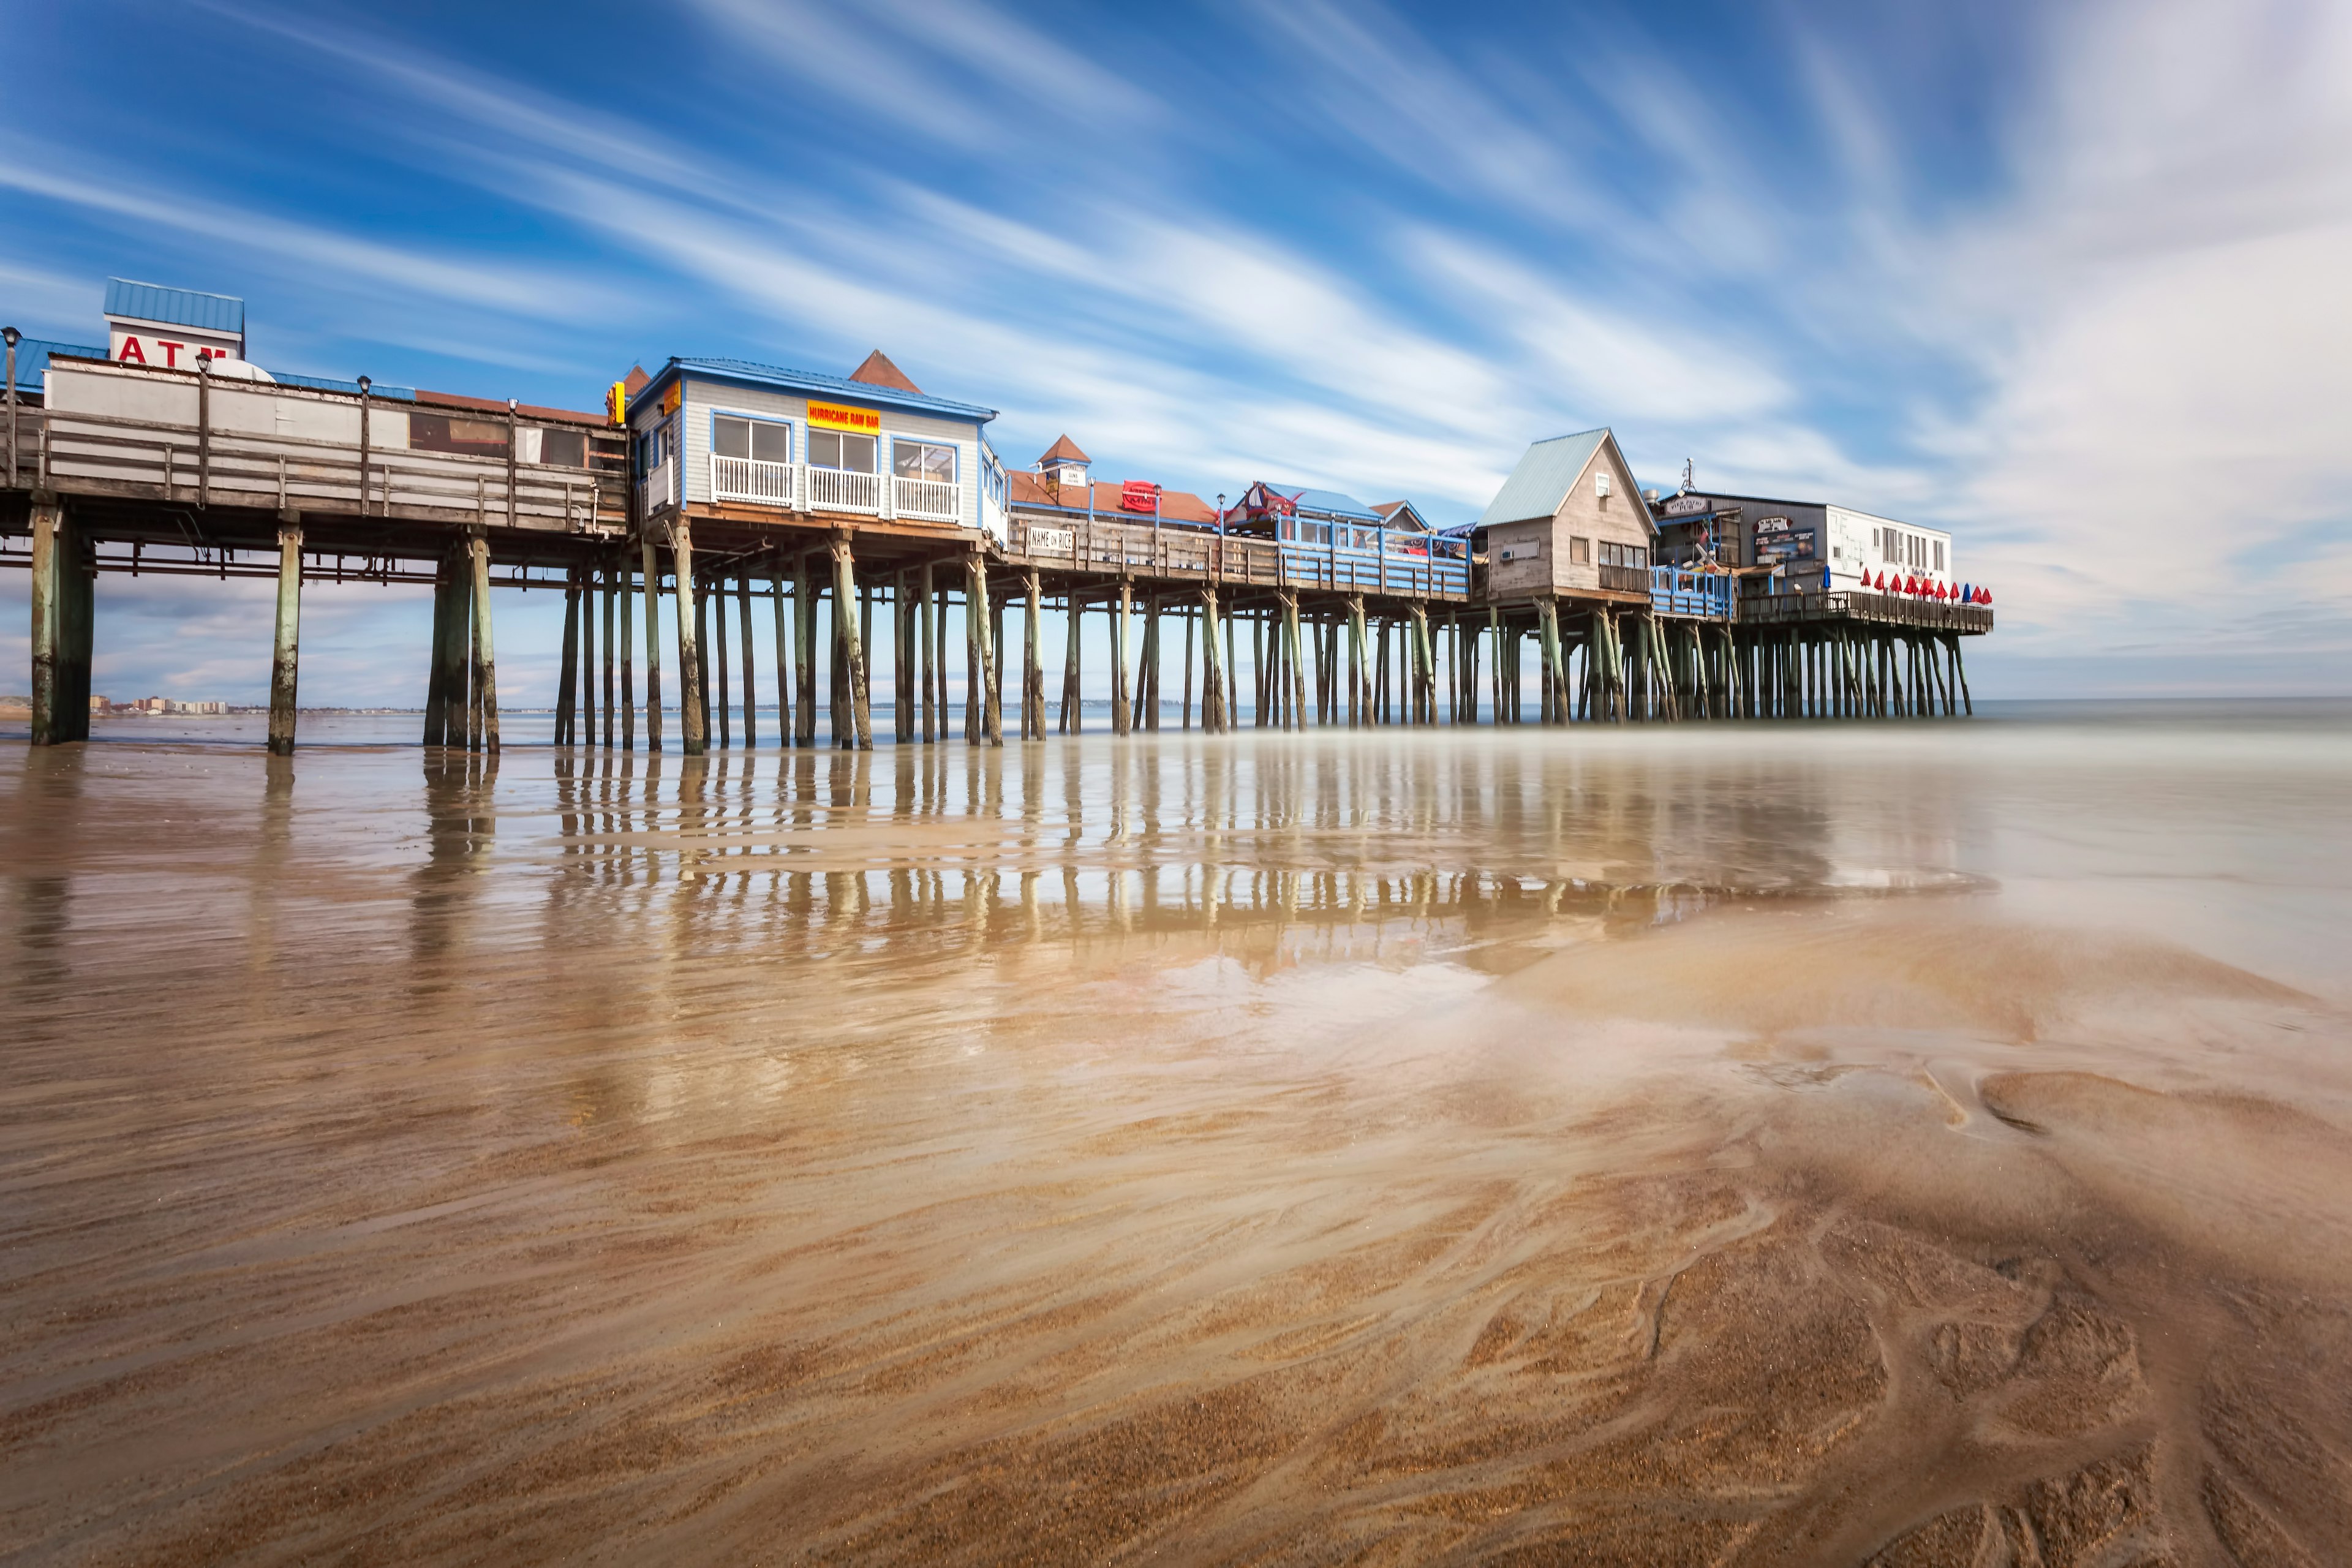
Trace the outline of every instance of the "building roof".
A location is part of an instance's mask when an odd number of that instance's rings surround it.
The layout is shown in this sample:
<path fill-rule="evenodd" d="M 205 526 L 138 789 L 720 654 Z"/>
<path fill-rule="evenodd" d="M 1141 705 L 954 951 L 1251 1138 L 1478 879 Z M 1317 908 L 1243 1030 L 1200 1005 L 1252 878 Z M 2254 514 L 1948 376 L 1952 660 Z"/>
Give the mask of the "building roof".
<path fill-rule="evenodd" d="M 1066 434 L 1063 434 L 1037 460 L 1040 466 L 1059 460 L 1090 465 L 1092 460 Z"/>
<path fill-rule="evenodd" d="M 1351 498 L 1339 492 L 1276 484 L 1261 480 L 1251 487 L 1286 499 L 1297 510 L 1320 515 L 1347 518 L 1379 523 L 1385 521 L 1381 514 Z"/>
<path fill-rule="evenodd" d="M 418 389 L 414 395 L 415 401 L 424 405 L 483 412 L 502 416 L 509 411 L 505 401 Z M 538 405 L 518 405 L 515 411 L 519 418 L 604 426 L 609 422 L 602 412 L 593 413 Z"/>
<path fill-rule="evenodd" d="M 1084 488 L 1055 486 L 1039 475 L 1019 470 L 1007 472 L 1008 504 L 1035 510 L 1050 510 L 1083 515 L 1087 512 L 1087 491 L 1091 491 L 1094 515 L 1136 520 L 1150 515 L 1126 511 L 1122 505 L 1123 485 L 1097 480 Z M 1164 489 L 1160 489 L 1159 517 L 1162 521 L 1210 526 L 1217 521 L 1214 507 L 1195 493 Z"/>
<path fill-rule="evenodd" d="M 1613 438 L 1606 426 L 1532 443 L 1480 517 L 1476 525 L 1483 527 L 1555 516 L 1573 486 L 1602 445 Z"/>
<path fill-rule="evenodd" d="M 108 281 L 104 305 L 104 315 L 134 319 L 242 336 L 245 329 L 245 302 L 239 298 L 164 287 L 111 277 Z"/>
<path fill-rule="evenodd" d="M 1408 499 L 1381 503 L 1374 503 L 1373 509 L 1390 526 L 1407 526 L 1424 531 L 1433 531 L 1427 521 Z"/>
<path fill-rule="evenodd" d="M 106 360 L 108 355 L 105 346 L 78 345 L 26 337 L 20 340 L 16 349 L 16 384 L 20 392 L 45 392 L 45 374 L 49 358 L 53 355 Z"/>
<path fill-rule="evenodd" d="M 920 389 L 877 348 L 872 352 L 849 378 L 856 382 L 887 387 L 920 395 Z"/>
<path fill-rule="evenodd" d="M 647 391 L 685 372 L 746 384 L 823 396 L 843 396 L 908 411 L 985 423 L 996 417 L 996 410 L 929 395 L 907 392 L 869 383 L 729 358 L 673 357 L 647 384 Z M 632 406 L 639 400 L 633 395 Z"/>

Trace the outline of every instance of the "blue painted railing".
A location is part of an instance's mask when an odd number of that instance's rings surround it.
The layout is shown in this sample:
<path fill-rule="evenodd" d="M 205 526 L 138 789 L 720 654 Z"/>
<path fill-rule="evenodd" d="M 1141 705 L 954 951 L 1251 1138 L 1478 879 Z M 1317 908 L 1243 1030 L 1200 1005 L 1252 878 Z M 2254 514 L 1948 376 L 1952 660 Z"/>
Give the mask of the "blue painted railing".
<path fill-rule="evenodd" d="M 1277 537 L 1285 579 L 1298 585 L 1340 592 L 1466 596 L 1471 586 L 1468 541 L 1410 531 L 1392 531 L 1375 525 L 1299 523 L 1286 520 Z"/>
<path fill-rule="evenodd" d="M 1666 615 L 1728 620 L 1733 613 L 1735 579 L 1727 574 L 1700 573 L 1671 567 L 1653 567 L 1651 571 L 1651 595 L 1654 610 Z"/>

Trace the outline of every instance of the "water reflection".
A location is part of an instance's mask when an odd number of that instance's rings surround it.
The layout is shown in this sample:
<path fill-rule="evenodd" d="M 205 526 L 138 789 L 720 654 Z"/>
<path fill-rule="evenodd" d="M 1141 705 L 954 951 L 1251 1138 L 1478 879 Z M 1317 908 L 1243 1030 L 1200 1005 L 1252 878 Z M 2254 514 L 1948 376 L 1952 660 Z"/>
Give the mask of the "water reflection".
<path fill-rule="evenodd" d="M 1969 885 L 1958 846 L 1983 826 L 1950 780 L 1930 766 L 1763 767 L 1743 758 L 1410 739 L 1236 745 L 1177 741 L 736 754 L 665 762 L 592 754 L 554 761 L 552 837 L 528 848 L 549 856 L 551 918 L 617 917 L 643 886 L 669 881 L 693 894 L 677 910 L 693 941 L 785 950 L 923 931 L 1053 939 L 1099 932 L 1406 920 L 1475 923 L 1536 912 L 1640 921 L 1674 918 L 1713 899 Z M 477 850 L 477 797 L 428 787 L 437 866 L 445 845 Z M 441 885 L 424 877 L 420 900 Z"/>

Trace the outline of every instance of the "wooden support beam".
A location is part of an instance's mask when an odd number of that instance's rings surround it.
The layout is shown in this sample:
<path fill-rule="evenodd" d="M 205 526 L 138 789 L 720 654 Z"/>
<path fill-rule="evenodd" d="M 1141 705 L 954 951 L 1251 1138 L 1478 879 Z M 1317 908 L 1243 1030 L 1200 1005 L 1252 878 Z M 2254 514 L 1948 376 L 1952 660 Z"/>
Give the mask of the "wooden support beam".
<path fill-rule="evenodd" d="M 565 592 L 565 616 L 562 636 L 554 742 L 558 747 L 572 745 L 576 731 L 580 619 L 582 593 L 579 569 L 572 569 Z M 436 595 L 436 616 L 440 612 Z"/>
<path fill-rule="evenodd" d="M 279 559 L 271 679 L 271 700 L 268 729 L 268 751 L 272 755 L 291 756 L 295 744 L 299 663 L 299 624 L 300 605 L 302 531 L 297 514 L 285 514 L 278 531 Z"/>
<path fill-rule="evenodd" d="M 980 742 L 990 746 L 1003 745 L 1001 688 L 996 679 L 995 623 L 990 609 L 986 557 L 976 549 L 968 558 L 967 615 L 976 628 L 973 642 L 978 665 L 971 674 L 980 682 Z"/>
<path fill-rule="evenodd" d="M 641 570 L 643 574 L 646 625 L 646 707 L 648 753 L 659 753 L 663 745 L 663 702 L 661 684 L 659 570 L 656 546 L 650 534 L 640 534 Z"/>
<path fill-rule="evenodd" d="M 597 573 L 604 578 L 603 698 L 604 724 L 602 741 L 603 749 L 609 752 L 614 749 L 616 738 L 615 689 L 617 670 L 616 620 L 618 606 L 614 571 L 609 563 Z"/>
<path fill-rule="evenodd" d="M 915 694 L 914 685 L 916 638 L 913 626 L 908 573 L 901 568 L 892 578 L 894 740 L 902 746 L 914 742 Z"/>
<path fill-rule="evenodd" d="M 1346 602 L 1349 637 L 1347 686 L 1348 689 L 1347 721 L 1350 729 L 1367 727 L 1370 721 L 1369 697 L 1365 666 L 1368 641 L 1364 602 L 1361 595 L 1350 595 Z"/>
<path fill-rule="evenodd" d="M 1034 565 L 1024 573 L 1024 659 L 1022 693 L 1022 732 L 1025 741 L 1045 739 L 1045 700 L 1039 640 L 1042 597 L 1041 574 Z"/>
<path fill-rule="evenodd" d="M 474 585 L 469 542 L 461 539 L 446 555 L 451 577 L 451 610 L 445 640 L 436 655 L 443 667 L 446 724 L 444 744 L 470 749 L 474 746 L 476 710 L 470 695 L 473 674 L 471 650 Z"/>
<path fill-rule="evenodd" d="M 1160 728 L 1161 624 L 1160 598 L 1156 595 L 1147 598 L 1139 680 L 1143 729 L 1155 734 Z"/>
<path fill-rule="evenodd" d="M 769 583 L 772 597 L 775 658 L 775 673 L 778 696 L 778 742 L 780 749 L 789 749 L 794 744 L 793 659 L 793 648 L 789 611 L 790 602 L 780 561 L 770 562 Z"/>
<path fill-rule="evenodd" d="M 1132 594 L 1130 580 L 1123 574 L 1118 580 L 1117 608 L 1111 626 L 1113 675 L 1112 705 L 1112 729 L 1114 735 L 1126 736 L 1133 731 L 1133 713 L 1130 693 L 1129 641 Z"/>
<path fill-rule="evenodd" d="M 1187 732 L 1191 730 L 1192 714 L 1192 682 L 1194 616 L 1189 612 L 1184 615 L 1182 679 L 1181 693 L 1181 728 Z"/>
<path fill-rule="evenodd" d="M 737 579 L 742 687 L 742 720 L 745 749 L 756 748 L 756 712 L 755 657 L 750 575 L 747 572 Z M 606 743 L 609 750 L 611 736 L 608 720 Z"/>
<path fill-rule="evenodd" d="M 470 541 L 473 584 L 472 600 L 472 661 L 474 666 L 477 717 L 473 739 L 476 748 L 494 756 L 500 749 L 499 725 L 495 671 L 494 638 L 489 592 L 489 547 L 487 538 L 477 532 Z"/>
<path fill-rule="evenodd" d="M 927 560 L 918 568 L 918 597 L 919 623 L 916 635 L 919 643 L 919 662 L 920 741 L 928 745 L 938 739 L 938 723 L 940 717 L 937 705 L 938 684 L 933 664 L 937 644 L 933 627 L 935 599 L 932 563 Z"/>
<path fill-rule="evenodd" d="M 690 526 L 686 517 L 680 514 L 671 522 L 675 605 L 679 658 L 678 661 L 681 699 L 682 751 L 688 756 L 706 755 L 707 744 L 701 661 L 698 646 L 698 596 L 695 591 Z"/>
<path fill-rule="evenodd" d="M 619 654 L 621 749 L 625 752 L 635 751 L 636 712 L 634 671 L 634 569 L 625 548 L 619 553 L 614 570 L 617 584 Z"/>
<path fill-rule="evenodd" d="M 856 595 L 851 542 L 845 531 L 836 531 L 830 542 L 829 551 L 833 565 L 833 614 L 835 629 L 835 652 L 844 668 L 835 688 L 845 696 L 847 712 L 837 698 L 834 714 L 837 746 L 864 751 L 871 751 L 870 710 L 866 695 L 865 660 L 856 607 Z M 845 738 L 841 733 L 845 719 L 848 732 Z"/>
<path fill-rule="evenodd" d="M 732 747 L 732 723 L 726 577 L 719 575 L 704 587 L 698 608 L 706 614 L 698 629 L 711 639 L 706 644 L 705 669 L 715 672 L 716 700 L 710 710 L 716 719 L 720 749 Z"/>
<path fill-rule="evenodd" d="M 1303 731 L 1306 726 L 1306 684 L 1302 658 L 1298 596 L 1295 591 L 1285 593 L 1281 597 L 1285 657 L 1289 675 L 1289 705 L 1287 728 Z"/>
<path fill-rule="evenodd" d="M 427 652 L 427 686 L 422 744 L 436 748 L 446 742 L 449 699 L 446 679 L 444 651 L 449 641 L 452 620 L 457 614 L 457 567 L 446 552 L 436 564 L 431 637 Z M 559 707 L 559 745 L 569 742 L 568 715 Z M 567 623 L 565 668 L 569 672 L 569 646 L 573 630 Z M 577 606 L 567 606 L 568 624 Z"/>
<path fill-rule="evenodd" d="M 580 661 L 575 689 L 579 697 L 577 738 L 582 745 L 593 749 L 597 736 L 597 702 L 595 687 L 596 645 L 594 575 L 593 568 L 579 571 L 582 609 L 578 654 Z"/>
<path fill-rule="evenodd" d="M 1202 707 L 1203 733 L 1223 734 L 1228 730 L 1224 672 L 1221 663 L 1218 641 L 1218 601 L 1213 581 L 1203 588 L 1201 607 L 1202 641 L 1204 657 Z M 1227 658 L 1223 663 L 1230 663 L 1230 630 L 1228 626 Z"/>
<path fill-rule="evenodd" d="M 1066 627 L 1065 674 L 1058 715 L 1058 731 L 1065 734 L 1078 734 L 1083 729 L 1080 695 L 1083 601 L 1074 588 L 1066 597 Z"/>
<path fill-rule="evenodd" d="M 818 708 L 816 687 L 816 612 L 817 588 L 807 552 L 803 552 L 796 560 L 794 570 L 794 634 L 796 649 L 794 677 L 796 684 L 797 709 L 793 743 L 803 748 L 814 746 Z"/>

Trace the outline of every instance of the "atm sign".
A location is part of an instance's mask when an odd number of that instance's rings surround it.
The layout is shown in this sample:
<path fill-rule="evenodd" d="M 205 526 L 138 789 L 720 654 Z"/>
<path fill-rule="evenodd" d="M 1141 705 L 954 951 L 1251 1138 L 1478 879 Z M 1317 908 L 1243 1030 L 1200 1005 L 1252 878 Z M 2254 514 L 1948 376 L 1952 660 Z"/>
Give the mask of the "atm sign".
<path fill-rule="evenodd" d="M 842 405 L 811 400 L 807 406 L 808 422 L 812 428 L 824 428 L 872 435 L 880 432 L 880 416 L 878 411 L 849 405 Z"/>

